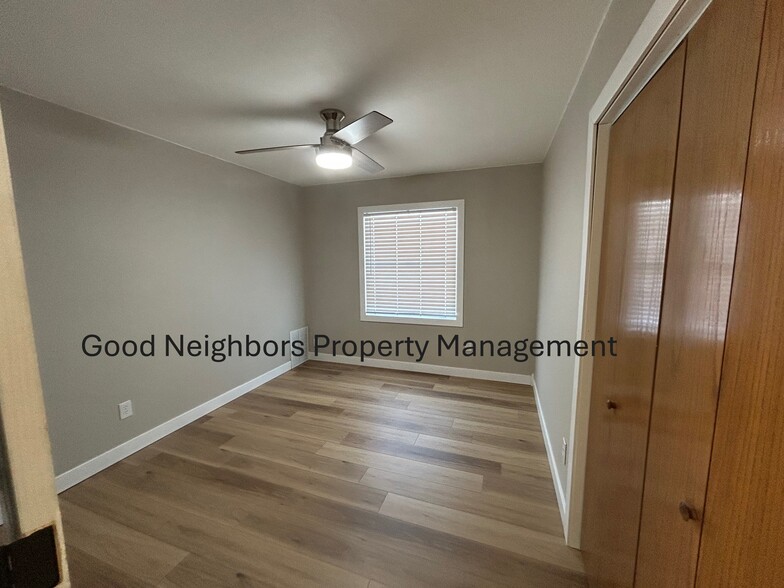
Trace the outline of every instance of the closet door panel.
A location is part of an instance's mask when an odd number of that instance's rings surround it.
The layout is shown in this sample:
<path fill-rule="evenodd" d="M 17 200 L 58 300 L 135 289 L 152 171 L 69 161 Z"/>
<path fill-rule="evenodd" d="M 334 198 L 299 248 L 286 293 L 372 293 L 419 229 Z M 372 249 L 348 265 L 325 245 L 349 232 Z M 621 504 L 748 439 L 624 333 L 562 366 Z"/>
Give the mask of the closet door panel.
<path fill-rule="evenodd" d="M 702 587 L 734 586 L 784 586 L 784 369 L 784 115 L 784 0 L 768 0 L 752 124 L 750 147 L 742 206 L 725 353 L 696 584 Z"/>
<path fill-rule="evenodd" d="M 633 581 L 652 390 L 677 140 L 685 52 L 682 46 L 669 59 L 611 128 L 601 260 L 596 338 L 617 338 L 618 357 L 595 358 L 593 369 L 582 545 L 588 575 L 594 586 L 629 586 Z"/>
<path fill-rule="evenodd" d="M 715 0 L 687 38 L 685 74 L 669 242 L 653 396 L 636 577 L 637 587 L 686 587 L 694 584 L 720 379 L 755 86 L 765 4 L 765 0 Z"/>

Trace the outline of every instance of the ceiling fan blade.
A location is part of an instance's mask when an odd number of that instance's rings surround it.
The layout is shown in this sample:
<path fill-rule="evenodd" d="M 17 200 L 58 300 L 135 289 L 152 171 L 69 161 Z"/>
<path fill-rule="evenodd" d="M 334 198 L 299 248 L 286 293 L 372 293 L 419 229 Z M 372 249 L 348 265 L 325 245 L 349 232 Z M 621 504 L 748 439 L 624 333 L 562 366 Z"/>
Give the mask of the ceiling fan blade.
<path fill-rule="evenodd" d="M 376 111 L 372 111 L 333 134 L 333 138 L 344 142 L 353 145 L 359 142 L 393 122 L 392 119 Z"/>
<path fill-rule="evenodd" d="M 377 173 L 385 169 L 383 166 L 355 147 L 352 148 L 353 163 L 358 167 L 369 173 Z"/>
<path fill-rule="evenodd" d="M 315 144 L 304 144 L 302 145 L 295 145 L 261 148 L 242 150 L 234 152 L 237 154 L 249 154 L 265 152 L 279 151 L 283 150 L 304 149 L 315 148 L 319 146 Z"/>

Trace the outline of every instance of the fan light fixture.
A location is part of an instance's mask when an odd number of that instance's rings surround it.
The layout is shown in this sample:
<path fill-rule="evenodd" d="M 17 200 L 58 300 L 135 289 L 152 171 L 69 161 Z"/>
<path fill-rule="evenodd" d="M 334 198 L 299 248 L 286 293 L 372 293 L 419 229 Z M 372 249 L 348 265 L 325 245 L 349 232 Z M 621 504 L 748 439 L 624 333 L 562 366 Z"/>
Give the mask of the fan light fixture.
<path fill-rule="evenodd" d="M 393 122 L 392 119 L 376 111 L 372 111 L 344 127 L 340 127 L 346 115 L 338 109 L 324 109 L 319 113 L 326 126 L 326 130 L 318 143 L 308 144 L 287 145 L 275 147 L 265 147 L 236 151 L 235 153 L 243 155 L 286 150 L 305 150 L 316 149 L 316 164 L 322 168 L 333 170 L 347 169 L 353 165 L 362 170 L 369 173 L 377 173 L 384 170 L 384 167 L 357 148 L 356 144 Z"/>
<path fill-rule="evenodd" d="M 353 160 L 350 149 L 343 149 L 339 147 L 330 147 L 320 146 L 316 158 L 317 165 L 323 168 L 333 170 L 347 169 L 352 166 Z"/>

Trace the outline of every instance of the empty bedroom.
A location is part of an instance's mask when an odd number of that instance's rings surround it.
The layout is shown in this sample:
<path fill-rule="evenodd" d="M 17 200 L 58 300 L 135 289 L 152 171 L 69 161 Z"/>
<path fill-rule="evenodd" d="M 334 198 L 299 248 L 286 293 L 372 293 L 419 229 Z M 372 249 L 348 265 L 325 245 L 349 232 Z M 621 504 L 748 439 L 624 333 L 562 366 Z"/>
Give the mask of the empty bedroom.
<path fill-rule="evenodd" d="M 784 0 L 241 0 L 231 1 L 7 0 L 0 3 L 0 588 L 392 587 L 768 587 L 784 585 L 782 471 L 784 382 L 784 193 Z"/>

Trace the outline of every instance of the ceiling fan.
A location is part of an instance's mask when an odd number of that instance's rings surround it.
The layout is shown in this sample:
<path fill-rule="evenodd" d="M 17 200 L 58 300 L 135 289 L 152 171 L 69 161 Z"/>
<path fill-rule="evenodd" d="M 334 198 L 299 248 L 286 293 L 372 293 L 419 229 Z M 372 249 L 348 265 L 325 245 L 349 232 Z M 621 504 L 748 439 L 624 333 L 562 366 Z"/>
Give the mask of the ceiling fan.
<path fill-rule="evenodd" d="M 360 168 L 370 173 L 376 173 L 385 170 L 383 166 L 358 149 L 355 145 L 369 136 L 393 122 L 392 119 L 376 111 L 372 111 L 344 127 L 340 126 L 345 117 L 345 113 L 337 109 L 325 109 L 320 112 L 321 118 L 326 122 L 326 131 L 318 144 L 305 144 L 251 149 L 236 151 L 237 154 L 250 154 L 284 150 L 290 150 L 317 149 L 316 162 L 320 167 L 328 169 L 345 169 L 355 164 Z"/>

